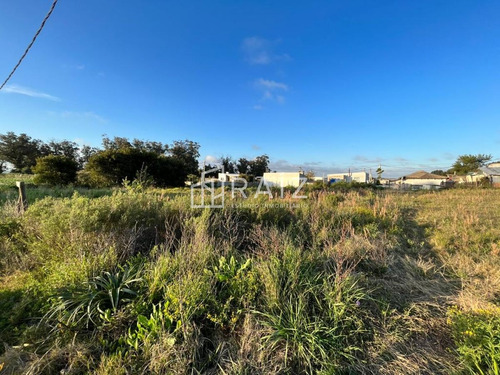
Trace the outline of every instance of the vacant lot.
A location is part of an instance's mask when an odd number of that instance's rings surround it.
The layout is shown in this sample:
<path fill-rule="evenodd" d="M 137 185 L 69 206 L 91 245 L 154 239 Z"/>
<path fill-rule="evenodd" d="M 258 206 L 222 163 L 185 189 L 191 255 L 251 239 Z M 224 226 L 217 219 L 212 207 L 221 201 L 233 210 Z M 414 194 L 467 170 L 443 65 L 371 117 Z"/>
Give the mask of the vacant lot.
<path fill-rule="evenodd" d="M 130 188 L 108 191 L 28 189 L 31 204 L 25 215 L 19 217 L 11 200 L 16 194 L 7 187 L 0 191 L 3 207 L 0 214 L 0 342 L 0 366 L 2 374 L 83 374 L 186 374 L 209 373 L 232 374 L 429 374 L 472 373 L 497 374 L 500 357 L 500 190 L 484 189 L 399 194 L 364 190 L 346 192 L 314 191 L 297 206 L 268 207 L 264 195 L 250 205 L 229 205 L 224 209 L 191 209 L 189 191 Z M 290 195 L 274 203 L 293 203 Z"/>

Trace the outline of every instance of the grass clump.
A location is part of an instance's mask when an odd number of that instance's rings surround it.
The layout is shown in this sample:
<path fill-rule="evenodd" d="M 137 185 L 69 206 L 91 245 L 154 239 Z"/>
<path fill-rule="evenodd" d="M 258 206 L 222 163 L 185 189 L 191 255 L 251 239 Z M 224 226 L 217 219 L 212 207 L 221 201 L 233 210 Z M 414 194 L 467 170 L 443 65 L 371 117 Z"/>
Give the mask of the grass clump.
<path fill-rule="evenodd" d="M 456 346 L 456 350 L 459 354 L 465 365 L 467 370 L 472 374 L 491 375 L 496 375 L 500 374 L 500 308 L 481 309 L 469 312 L 464 312 L 453 306 L 448 313 L 448 322 L 451 327 L 453 336 Z"/>

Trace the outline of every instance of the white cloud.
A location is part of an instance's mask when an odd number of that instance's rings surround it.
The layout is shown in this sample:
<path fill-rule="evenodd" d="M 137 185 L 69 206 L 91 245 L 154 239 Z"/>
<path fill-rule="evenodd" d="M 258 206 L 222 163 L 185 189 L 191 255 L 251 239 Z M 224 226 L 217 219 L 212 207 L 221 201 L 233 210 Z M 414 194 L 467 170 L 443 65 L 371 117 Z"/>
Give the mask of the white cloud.
<path fill-rule="evenodd" d="M 204 160 L 205 163 L 208 164 L 215 164 L 219 162 L 218 158 L 212 155 L 207 155 Z"/>
<path fill-rule="evenodd" d="M 288 85 L 284 83 L 271 80 L 267 80 L 262 78 L 258 78 L 254 83 L 255 88 L 262 91 L 262 95 L 261 100 L 264 101 L 275 101 L 281 104 L 285 103 L 285 97 L 281 94 L 276 93 L 278 92 L 285 92 L 289 90 Z"/>
<path fill-rule="evenodd" d="M 3 92 L 7 93 L 11 93 L 23 95 L 31 97 L 40 98 L 57 102 L 61 101 L 61 99 L 55 96 L 29 88 L 18 85 L 13 84 L 11 85 L 7 85 L 3 88 Z"/>
<path fill-rule="evenodd" d="M 262 110 L 265 108 L 261 105 L 257 104 L 258 105 L 254 105 L 253 108 L 253 109 L 258 110 Z"/>
<path fill-rule="evenodd" d="M 263 38 L 257 37 L 248 37 L 243 40 L 241 48 L 244 54 L 245 60 L 249 63 L 253 65 L 267 65 L 273 62 L 278 61 L 286 61 L 290 60 L 290 56 L 287 54 L 279 54 L 274 52 L 275 47 L 280 41 L 271 41 Z"/>
<path fill-rule="evenodd" d="M 261 78 L 260 78 L 255 81 L 255 85 L 258 87 L 265 88 L 269 90 L 281 90 L 288 91 L 288 87 L 289 86 L 284 83 L 278 82 L 272 80 L 268 80 Z"/>

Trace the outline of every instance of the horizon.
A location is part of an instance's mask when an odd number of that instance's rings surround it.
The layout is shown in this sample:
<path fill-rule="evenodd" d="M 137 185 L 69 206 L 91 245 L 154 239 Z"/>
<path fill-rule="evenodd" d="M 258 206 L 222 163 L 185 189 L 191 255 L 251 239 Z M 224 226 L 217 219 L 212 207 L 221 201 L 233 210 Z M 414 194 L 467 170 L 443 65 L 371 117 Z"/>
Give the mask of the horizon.
<path fill-rule="evenodd" d="M 0 95 L 0 132 L 24 133 L 44 141 L 65 139 L 98 148 L 102 134 L 170 143 L 181 138 L 200 143 L 201 162 L 214 160 L 224 155 L 251 158 L 264 154 L 269 155 L 271 171 L 313 170 L 318 176 L 328 173 L 384 169 L 384 177 L 399 177 L 417 171 L 447 170 L 460 154 L 490 154 L 499 161 L 500 135 L 498 105 L 500 90 L 497 68 L 500 64 L 497 43 L 500 36 L 500 4 L 491 1 L 476 3 L 462 1 L 437 4 L 431 1 L 395 3 L 384 1 L 372 8 L 362 1 L 335 3 L 323 1 L 311 6 L 280 1 L 269 4 L 258 2 L 225 3 L 196 1 L 181 5 L 154 1 L 142 4 L 140 11 L 129 2 L 91 0 L 84 3 L 60 2 L 28 55 Z M 5 3 L 0 18 L 0 78 L 6 77 L 40 24 L 52 1 L 21 0 L 14 3 Z"/>

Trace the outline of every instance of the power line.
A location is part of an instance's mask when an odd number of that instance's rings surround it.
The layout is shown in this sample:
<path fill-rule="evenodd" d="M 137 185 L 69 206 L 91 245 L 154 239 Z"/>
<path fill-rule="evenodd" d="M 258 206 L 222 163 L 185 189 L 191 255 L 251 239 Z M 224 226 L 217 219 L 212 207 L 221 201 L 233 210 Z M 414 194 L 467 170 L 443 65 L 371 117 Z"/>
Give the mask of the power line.
<path fill-rule="evenodd" d="M 59 0 L 54 0 L 51 7 L 49 11 L 46 15 L 39 28 L 21 57 L 11 72 L 5 80 L 0 87 L 0 91 L 3 88 L 13 75 L 24 59 L 33 45 L 38 36 L 41 32 L 45 25 L 45 24 L 51 15 L 58 1 Z"/>

